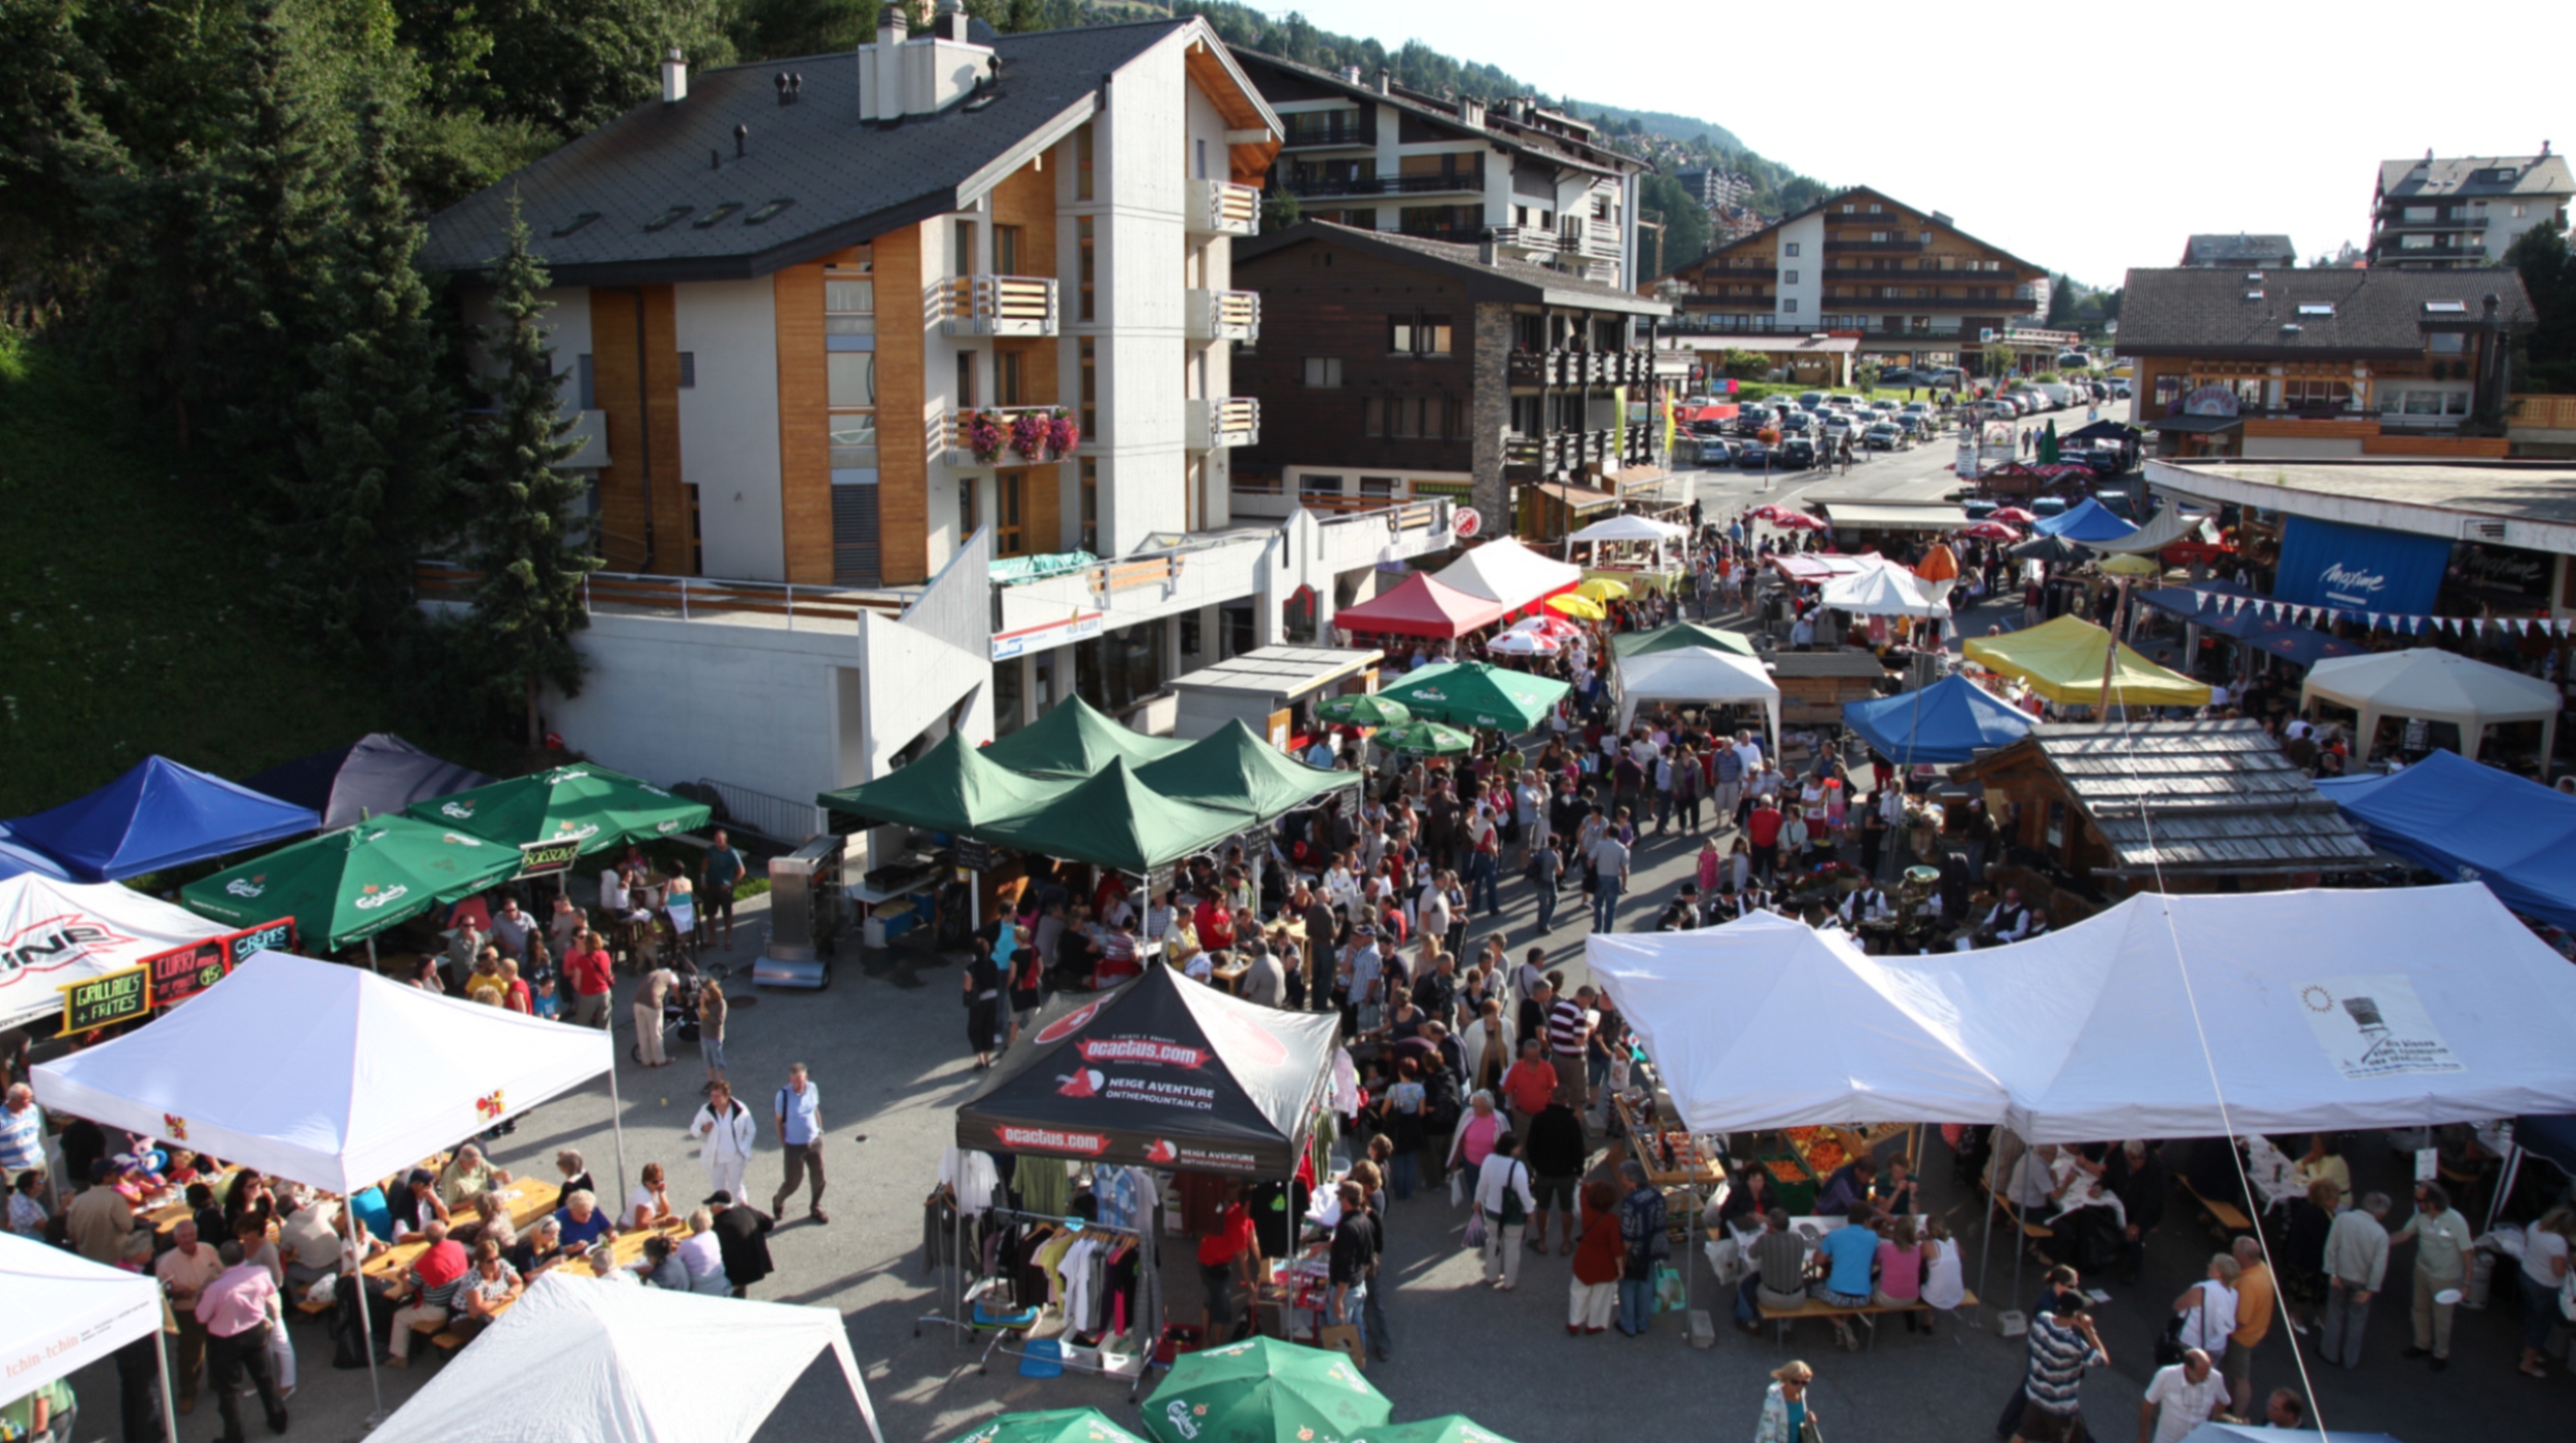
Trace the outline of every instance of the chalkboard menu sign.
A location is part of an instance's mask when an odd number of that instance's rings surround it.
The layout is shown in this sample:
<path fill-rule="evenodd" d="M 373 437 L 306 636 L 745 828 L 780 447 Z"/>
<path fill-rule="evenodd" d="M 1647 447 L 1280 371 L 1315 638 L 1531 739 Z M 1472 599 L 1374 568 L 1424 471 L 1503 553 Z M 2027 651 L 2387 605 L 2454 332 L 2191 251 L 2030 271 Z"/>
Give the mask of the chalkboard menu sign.
<path fill-rule="evenodd" d="M 67 1036 L 143 1016 L 149 1011 L 151 1002 L 151 968 L 148 964 L 101 975 L 61 987 L 65 1001 L 63 1035 Z"/>

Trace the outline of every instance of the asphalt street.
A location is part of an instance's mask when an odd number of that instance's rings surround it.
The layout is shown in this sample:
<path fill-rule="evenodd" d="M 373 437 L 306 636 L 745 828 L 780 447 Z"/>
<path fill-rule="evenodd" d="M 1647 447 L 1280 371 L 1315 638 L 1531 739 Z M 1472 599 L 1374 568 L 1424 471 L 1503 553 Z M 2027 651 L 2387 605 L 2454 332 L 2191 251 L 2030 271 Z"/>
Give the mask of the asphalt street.
<path fill-rule="evenodd" d="M 1769 1370 L 1795 1355 L 1819 1371 L 1811 1400 L 1827 1437 L 1982 1441 L 2021 1374 L 2022 1345 L 1993 1331 L 1993 1309 L 2029 1306 L 2038 1271 L 2025 1263 L 2018 1285 L 2004 1244 L 1978 1268 L 1978 1208 L 1953 1188 L 1937 1136 L 1922 1172 L 1936 1207 L 1970 1243 L 1969 1282 L 1990 1308 L 1935 1336 L 1911 1337 L 1890 1322 L 1870 1352 L 1839 1354 L 1821 1325 L 1807 1325 L 1783 1348 L 1721 1326 L 1715 1348 L 1695 1351 L 1669 1314 L 1642 1340 L 1564 1334 L 1566 1258 L 1528 1255 L 1516 1292 L 1488 1291 L 1458 1237 L 1466 1216 L 1437 1191 L 1394 1206 L 1387 1271 L 1395 1359 L 1369 1371 L 1403 1420 L 1463 1412 L 1525 1443 L 1583 1443 L 1605 1436 L 1750 1438 Z M 799 1202 L 771 1241 L 779 1270 L 754 1295 L 841 1311 L 889 1440 L 946 1440 L 1005 1410 L 1091 1405 L 1132 1423 L 1125 1385 L 1096 1378 L 1027 1379 L 1000 1365 L 987 1377 L 944 1329 L 913 1335 L 936 1295 L 920 1261 L 922 1207 L 959 1103 L 975 1086 L 954 964 L 902 949 L 841 957 L 821 992 L 762 991 L 733 1017 L 728 1044 L 737 1089 L 762 1109 L 791 1061 L 809 1063 L 827 1127 L 830 1225 L 804 1220 Z M 2513 1371 L 2520 1316 L 2509 1277 L 2499 1274 L 2495 1309 L 2460 1313 L 2453 1367 L 2441 1376 L 2403 1360 L 2406 1249 L 2398 1249 L 2360 1372 L 2298 1372 L 2287 1335 L 2277 1327 L 2256 1358 L 2258 1393 L 2285 1384 L 2315 1395 L 2334 1429 L 2390 1433 L 2411 1443 L 2563 1436 L 2576 1387 L 2563 1372 L 2537 1382 Z M 622 1163 L 605 1083 L 537 1108 L 493 1152 L 504 1167 L 543 1171 L 557 1147 L 581 1148 L 604 1186 L 656 1159 L 673 1170 L 675 1200 L 702 1197 L 705 1175 L 683 1137 L 703 1075 L 690 1048 L 669 1068 L 620 1067 Z M 2137 1287 L 2115 1287 L 2099 1316 L 2113 1363 L 2087 1380 L 2084 1409 L 2097 1435 L 2129 1437 L 2165 1307 L 2198 1275 L 2215 1242 L 2177 1202 Z M 306 1322 L 293 1329 L 302 1370 L 290 1438 L 356 1439 L 371 1408 L 367 1373 L 332 1371 L 323 1330 Z M 1947 445 L 1935 445 L 1856 467 L 1850 477 L 1776 477 L 1774 494 L 1935 495 L 1949 486 Z M 759 1434 L 765 1440 L 864 1436 L 830 1376 L 811 1369 Z M 1698 840 L 1674 835 L 1644 839 L 1620 927 L 1647 926 L 1686 874 Z M 1534 940 L 1534 901 L 1527 883 L 1507 881 L 1501 917 L 1473 919 L 1469 947 L 1499 926 L 1516 953 Z M 83 1440 L 114 1436 L 113 1371 L 97 1366 L 78 1375 Z M 1571 893 L 1544 945 L 1574 980 L 1582 980 L 1583 911 Z M 2402 1193 L 2403 1165 L 2373 1141 L 2354 1153 L 2356 1186 Z M 745 966 L 766 937 L 763 905 L 750 903 L 726 960 Z M 385 1406 L 395 1408 L 437 1373 L 434 1362 L 383 1375 Z M 781 1178 L 775 1142 L 765 1139 L 748 1189 L 763 1206 Z M 1196 1313 L 1199 1291 L 1186 1257 L 1166 1270 L 1175 1312 Z M 210 1399 L 181 1421 L 182 1443 L 206 1443 L 220 1431 Z M 1759 481 L 1731 477 L 1701 493 L 1713 516 Z M 1711 1305 L 1715 1280 L 1694 1255 L 1694 1302 Z M 1817 1046 L 1867 1045 L 1836 1040 L 1832 1018 L 1816 1018 Z M 721 1390 L 730 1380 L 713 1374 L 691 1384 Z"/>

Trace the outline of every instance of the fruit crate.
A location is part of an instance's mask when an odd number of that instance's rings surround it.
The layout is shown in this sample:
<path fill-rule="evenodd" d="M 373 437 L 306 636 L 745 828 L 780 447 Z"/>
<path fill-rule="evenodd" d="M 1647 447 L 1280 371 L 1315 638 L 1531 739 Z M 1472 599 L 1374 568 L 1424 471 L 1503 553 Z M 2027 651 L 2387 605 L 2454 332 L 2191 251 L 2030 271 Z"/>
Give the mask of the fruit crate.
<path fill-rule="evenodd" d="M 1813 1213 L 1819 1182 L 1794 1153 L 1778 1153 L 1756 1156 L 1750 1165 L 1768 1174 L 1778 1205 L 1794 1217 L 1806 1216 Z"/>

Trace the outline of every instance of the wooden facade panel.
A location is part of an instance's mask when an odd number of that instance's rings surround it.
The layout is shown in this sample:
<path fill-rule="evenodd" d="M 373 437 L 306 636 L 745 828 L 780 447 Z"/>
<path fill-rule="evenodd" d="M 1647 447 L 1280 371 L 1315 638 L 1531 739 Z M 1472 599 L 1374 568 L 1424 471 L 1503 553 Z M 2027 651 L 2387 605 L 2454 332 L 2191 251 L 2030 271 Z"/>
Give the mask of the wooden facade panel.
<path fill-rule="evenodd" d="M 774 276 L 774 289 L 778 376 L 782 525 L 787 579 L 794 584 L 824 585 L 833 582 L 833 500 L 830 479 L 822 262 L 784 268 Z"/>
<path fill-rule="evenodd" d="M 1367 399 L 1434 397 L 1458 400 L 1463 411 L 1475 388 L 1470 351 L 1475 306 L 1460 286 L 1391 258 L 1314 242 L 1264 256 L 1235 261 L 1234 285 L 1263 295 L 1262 335 L 1258 347 L 1239 350 L 1233 361 L 1233 390 L 1261 398 L 1263 445 L 1234 453 L 1236 471 L 1277 475 L 1286 464 L 1398 471 L 1468 472 L 1473 466 L 1471 440 L 1379 439 L 1363 435 Z M 1446 314 L 1452 326 L 1452 353 L 1445 361 L 1388 355 L 1388 317 L 1417 312 Z M 1307 358 L 1339 359 L 1342 383 L 1336 389 L 1306 385 Z"/>
<path fill-rule="evenodd" d="M 673 287 L 661 285 L 627 289 L 590 289 L 593 390 L 605 420 L 611 463 L 599 473 L 600 525 L 608 570 L 690 575 L 695 571 L 687 494 L 681 466 L 677 395 L 679 372 Z"/>
<path fill-rule="evenodd" d="M 926 322 L 917 310 L 906 312 L 899 300 L 920 297 L 925 285 L 921 226 L 915 224 L 880 236 L 873 241 L 876 293 L 881 300 L 876 328 L 878 394 L 879 516 L 882 539 L 882 580 L 889 585 L 918 583 L 928 578 L 928 529 L 930 478 L 925 378 Z"/>

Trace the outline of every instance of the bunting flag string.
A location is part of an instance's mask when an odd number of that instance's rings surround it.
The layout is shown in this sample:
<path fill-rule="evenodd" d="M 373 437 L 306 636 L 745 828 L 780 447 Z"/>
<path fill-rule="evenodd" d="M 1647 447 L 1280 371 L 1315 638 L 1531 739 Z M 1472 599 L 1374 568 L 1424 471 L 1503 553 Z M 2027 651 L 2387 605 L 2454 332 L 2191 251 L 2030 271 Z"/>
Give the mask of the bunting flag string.
<path fill-rule="evenodd" d="M 2347 611 L 2341 608 L 2290 603 L 2233 592 L 2177 587 L 2168 589 L 2192 591 L 2195 612 L 2216 611 L 2230 619 L 2250 610 L 2261 619 L 2305 626 L 2328 626 L 2347 620 L 2365 620 L 2372 630 L 2384 629 L 2405 635 L 2418 636 L 2444 633 L 2467 639 L 2495 634 L 2525 638 L 2537 634 L 2564 638 L 2576 634 L 2576 625 L 2565 619 L 2538 617 L 2465 618 L 2452 616 Z"/>

